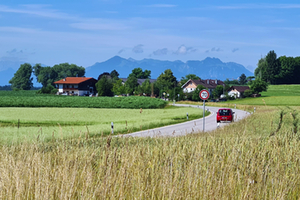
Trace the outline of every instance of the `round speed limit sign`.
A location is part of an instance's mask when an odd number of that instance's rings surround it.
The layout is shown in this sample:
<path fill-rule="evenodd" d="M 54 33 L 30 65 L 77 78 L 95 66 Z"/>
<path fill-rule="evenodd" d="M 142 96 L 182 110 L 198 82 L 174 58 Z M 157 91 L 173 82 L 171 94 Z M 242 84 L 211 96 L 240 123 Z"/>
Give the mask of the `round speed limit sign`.
<path fill-rule="evenodd" d="M 207 100 L 209 98 L 209 94 L 208 90 L 204 89 L 200 91 L 199 96 L 202 100 Z"/>

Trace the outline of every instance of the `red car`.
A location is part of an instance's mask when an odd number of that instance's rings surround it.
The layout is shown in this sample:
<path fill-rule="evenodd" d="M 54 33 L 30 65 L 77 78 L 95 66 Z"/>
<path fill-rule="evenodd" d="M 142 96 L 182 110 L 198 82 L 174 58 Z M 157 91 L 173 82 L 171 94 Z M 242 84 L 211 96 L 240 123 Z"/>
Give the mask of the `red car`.
<path fill-rule="evenodd" d="M 218 123 L 222 121 L 226 121 L 233 122 L 234 118 L 233 114 L 235 113 L 230 109 L 228 108 L 221 108 L 223 109 L 219 109 L 217 113 L 216 119 L 217 123 Z"/>

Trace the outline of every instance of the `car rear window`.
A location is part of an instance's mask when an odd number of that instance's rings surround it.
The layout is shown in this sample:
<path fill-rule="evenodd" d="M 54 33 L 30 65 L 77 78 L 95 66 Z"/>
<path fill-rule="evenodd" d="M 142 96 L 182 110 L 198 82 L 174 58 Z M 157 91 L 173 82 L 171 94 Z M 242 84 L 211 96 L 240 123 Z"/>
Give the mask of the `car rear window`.
<path fill-rule="evenodd" d="M 219 110 L 219 115 L 222 116 L 226 116 L 231 114 L 231 111 L 229 110 Z"/>

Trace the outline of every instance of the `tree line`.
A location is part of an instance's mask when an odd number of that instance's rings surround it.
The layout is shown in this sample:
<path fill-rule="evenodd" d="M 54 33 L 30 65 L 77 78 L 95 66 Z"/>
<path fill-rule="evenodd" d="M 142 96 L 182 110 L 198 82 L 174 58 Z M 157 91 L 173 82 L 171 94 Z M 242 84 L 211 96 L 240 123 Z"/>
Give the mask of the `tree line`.
<path fill-rule="evenodd" d="M 264 57 L 259 60 L 257 68 L 256 68 L 254 73 L 256 78 L 258 78 L 271 84 L 300 84 L 300 57 L 290 57 L 282 56 L 278 58 L 277 59 L 277 54 L 272 50 Z"/>

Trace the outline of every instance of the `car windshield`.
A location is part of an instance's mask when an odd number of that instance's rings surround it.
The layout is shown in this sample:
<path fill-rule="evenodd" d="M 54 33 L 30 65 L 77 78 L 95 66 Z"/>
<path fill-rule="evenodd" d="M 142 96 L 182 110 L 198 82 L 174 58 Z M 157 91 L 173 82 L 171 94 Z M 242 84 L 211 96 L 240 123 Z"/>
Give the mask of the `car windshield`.
<path fill-rule="evenodd" d="M 219 115 L 222 116 L 226 116 L 230 115 L 231 111 L 230 113 L 230 110 L 219 110 Z"/>

